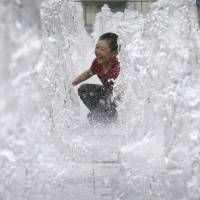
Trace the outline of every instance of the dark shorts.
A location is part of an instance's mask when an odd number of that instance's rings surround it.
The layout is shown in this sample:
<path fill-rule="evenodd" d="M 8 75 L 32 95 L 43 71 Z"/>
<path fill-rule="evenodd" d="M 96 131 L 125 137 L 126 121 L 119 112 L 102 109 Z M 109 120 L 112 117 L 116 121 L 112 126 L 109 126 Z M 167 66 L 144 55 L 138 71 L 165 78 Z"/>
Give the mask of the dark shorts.
<path fill-rule="evenodd" d="M 81 99 L 86 106 L 90 111 L 90 114 L 89 112 L 88 117 L 89 121 L 96 122 L 111 122 L 116 121 L 116 120 L 118 116 L 116 108 L 116 104 L 113 102 L 112 97 L 112 92 L 105 89 L 102 85 L 92 84 L 82 84 L 78 89 L 78 93 Z"/>

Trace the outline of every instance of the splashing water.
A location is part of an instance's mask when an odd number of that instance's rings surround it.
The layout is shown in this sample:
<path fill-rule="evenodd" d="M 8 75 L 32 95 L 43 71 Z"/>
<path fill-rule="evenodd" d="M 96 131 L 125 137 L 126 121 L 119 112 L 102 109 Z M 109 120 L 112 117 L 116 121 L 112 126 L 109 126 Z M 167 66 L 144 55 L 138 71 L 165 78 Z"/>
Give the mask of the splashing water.
<path fill-rule="evenodd" d="M 1 57 L 0 90 L 0 128 L 0 199 L 90 199 L 141 200 L 145 199 L 174 200 L 200 200 L 200 168 L 199 147 L 200 143 L 199 130 L 199 102 L 200 90 L 199 83 L 200 43 L 195 2 L 191 0 L 160 0 L 153 4 L 150 13 L 145 17 L 135 11 L 127 9 L 122 13 L 112 13 L 106 5 L 97 16 L 92 39 L 87 35 L 84 27 L 82 6 L 77 2 L 64 0 L 26 1 L 9 1 L 5 0 L 0 3 L 0 29 Z M 123 46 L 119 55 L 122 68 L 121 76 L 116 80 L 115 94 L 118 99 L 119 124 L 115 124 L 105 127 L 91 127 L 86 120 L 87 111 L 79 100 L 76 91 L 71 85 L 72 78 L 90 65 L 94 44 L 100 34 L 110 31 L 118 33 Z"/>

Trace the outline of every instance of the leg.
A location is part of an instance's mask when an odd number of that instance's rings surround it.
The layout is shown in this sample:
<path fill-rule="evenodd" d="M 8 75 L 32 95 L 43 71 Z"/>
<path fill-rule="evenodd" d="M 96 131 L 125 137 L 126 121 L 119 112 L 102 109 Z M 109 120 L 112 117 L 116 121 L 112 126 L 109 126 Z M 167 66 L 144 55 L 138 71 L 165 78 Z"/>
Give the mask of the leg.
<path fill-rule="evenodd" d="M 116 105 L 113 101 L 112 98 L 112 94 L 111 94 L 107 96 L 105 96 L 100 98 L 99 102 L 93 110 L 88 114 L 88 118 L 91 123 L 109 123 L 114 122 L 118 119 L 118 115 L 116 107 Z"/>
<path fill-rule="evenodd" d="M 106 93 L 103 86 L 95 84 L 82 84 L 78 89 L 78 93 L 81 99 L 86 106 L 90 111 L 94 110 L 102 97 L 106 95 Z"/>
<path fill-rule="evenodd" d="M 111 106 L 108 108 L 107 109 L 104 105 L 98 104 L 96 108 L 91 112 L 87 115 L 88 119 L 91 124 L 99 123 L 108 124 L 114 122 L 116 122 L 118 118 L 118 113 L 116 107 L 112 106 Z"/>

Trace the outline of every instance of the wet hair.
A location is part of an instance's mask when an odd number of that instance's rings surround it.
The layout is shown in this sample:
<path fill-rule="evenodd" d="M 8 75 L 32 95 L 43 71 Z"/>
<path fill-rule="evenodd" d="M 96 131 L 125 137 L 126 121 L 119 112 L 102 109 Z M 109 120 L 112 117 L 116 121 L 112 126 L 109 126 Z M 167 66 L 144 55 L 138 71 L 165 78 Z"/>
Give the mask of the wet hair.
<path fill-rule="evenodd" d="M 119 53 L 120 49 L 120 45 L 118 43 L 118 35 L 114 33 L 109 32 L 107 33 L 106 33 L 100 36 L 99 39 L 99 40 L 103 40 L 107 41 L 108 45 L 112 52 L 113 51 L 118 51 Z"/>

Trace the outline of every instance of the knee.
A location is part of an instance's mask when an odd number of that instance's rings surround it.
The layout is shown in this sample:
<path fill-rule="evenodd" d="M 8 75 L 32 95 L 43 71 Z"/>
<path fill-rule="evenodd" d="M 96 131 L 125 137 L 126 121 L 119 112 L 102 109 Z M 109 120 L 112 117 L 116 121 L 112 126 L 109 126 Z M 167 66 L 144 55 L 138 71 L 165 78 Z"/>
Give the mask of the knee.
<path fill-rule="evenodd" d="M 82 84 L 78 89 L 78 94 L 80 97 L 84 97 L 82 96 L 85 95 L 86 91 L 86 84 Z"/>

